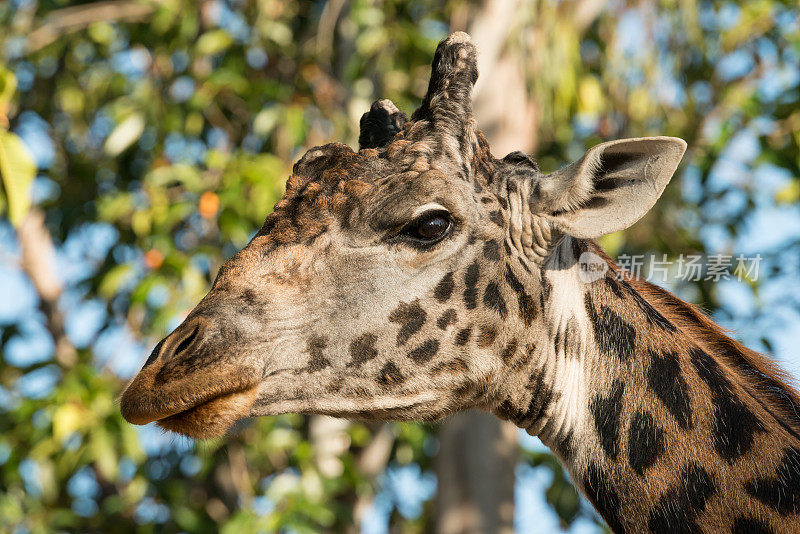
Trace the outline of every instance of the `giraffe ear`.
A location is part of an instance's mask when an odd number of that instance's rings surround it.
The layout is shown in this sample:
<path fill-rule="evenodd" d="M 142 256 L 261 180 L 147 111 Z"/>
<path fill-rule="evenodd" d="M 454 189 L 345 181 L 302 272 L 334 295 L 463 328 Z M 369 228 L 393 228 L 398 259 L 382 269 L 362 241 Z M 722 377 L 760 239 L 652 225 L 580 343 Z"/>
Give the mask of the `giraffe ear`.
<path fill-rule="evenodd" d="M 580 238 L 595 238 L 628 228 L 648 212 L 660 196 L 676 169 L 686 149 L 686 143 L 679 138 L 667 137 L 649 137 L 619 140 L 600 144 L 591 149 L 579 160 L 551 174 L 538 177 L 531 194 L 531 212 L 549 215 L 558 229 L 569 235 Z"/>
<path fill-rule="evenodd" d="M 360 149 L 369 148 L 380 148 L 388 144 L 403 127 L 408 120 L 408 116 L 397 108 L 391 100 L 385 99 L 375 101 L 368 112 L 361 116 L 360 125 L 359 145 Z"/>

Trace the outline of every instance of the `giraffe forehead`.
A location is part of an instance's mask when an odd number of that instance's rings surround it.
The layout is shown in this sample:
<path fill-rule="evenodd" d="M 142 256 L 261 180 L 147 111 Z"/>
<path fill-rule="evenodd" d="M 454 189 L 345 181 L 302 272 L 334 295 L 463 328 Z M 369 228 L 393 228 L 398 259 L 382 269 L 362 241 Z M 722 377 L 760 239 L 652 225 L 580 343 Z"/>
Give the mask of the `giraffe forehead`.
<path fill-rule="evenodd" d="M 396 168 L 362 166 L 360 174 L 349 170 L 325 170 L 318 178 L 300 182 L 294 176 L 290 179 L 286 194 L 267 218 L 258 235 L 270 237 L 269 242 L 274 245 L 308 244 L 337 223 L 334 228 L 346 231 L 353 229 L 370 230 L 381 233 L 398 228 L 423 212 L 435 208 L 444 208 L 463 218 L 470 212 L 465 200 L 471 197 L 470 188 L 465 182 L 453 179 L 442 171 L 431 169 L 423 172 L 402 168 L 398 173 Z M 369 235 L 361 233 L 363 239 Z"/>
<path fill-rule="evenodd" d="M 325 230 L 334 217 L 345 223 L 355 207 L 368 203 L 367 196 L 376 189 L 383 189 L 395 183 L 401 183 L 417 176 L 422 168 L 430 168 L 429 160 L 422 162 L 417 150 L 412 149 L 418 144 L 402 140 L 390 145 L 391 150 L 364 149 L 356 153 L 346 145 L 334 143 L 310 149 L 294 166 L 292 174 L 287 181 L 285 194 L 268 216 L 258 235 L 272 234 L 277 245 L 315 237 Z"/>
<path fill-rule="evenodd" d="M 356 152 L 346 145 L 334 143 L 310 149 L 294 166 L 283 197 L 267 217 L 257 236 L 267 236 L 267 250 L 291 244 L 309 245 L 336 224 L 337 228 L 346 231 L 357 225 L 362 229 L 364 221 L 374 231 L 387 231 L 409 221 L 417 208 L 431 202 L 438 202 L 451 211 L 460 211 L 467 219 L 478 213 L 468 208 L 459 197 L 482 193 L 485 201 L 487 197 L 484 188 L 494 182 L 493 174 L 502 167 L 491 155 L 484 137 L 477 131 L 477 145 L 471 165 L 450 161 L 446 155 L 435 149 L 436 145 L 430 137 L 417 135 L 420 122 L 409 122 L 404 130 L 397 134 L 392 142 L 380 149 L 368 148 Z M 477 206 L 485 210 L 491 206 Z"/>

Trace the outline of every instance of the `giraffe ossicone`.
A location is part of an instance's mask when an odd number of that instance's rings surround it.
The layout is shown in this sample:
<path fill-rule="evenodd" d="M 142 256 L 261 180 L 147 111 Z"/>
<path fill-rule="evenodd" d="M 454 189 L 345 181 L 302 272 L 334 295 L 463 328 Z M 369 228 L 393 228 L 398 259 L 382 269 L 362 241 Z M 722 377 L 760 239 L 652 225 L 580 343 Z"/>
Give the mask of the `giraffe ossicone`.
<path fill-rule="evenodd" d="M 696 532 L 800 532 L 800 399 L 773 363 L 729 338 L 705 315 L 663 290 L 623 271 L 591 240 L 631 226 L 655 204 L 681 160 L 687 144 L 671 136 L 629 139 L 599 144 L 579 160 L 551 174 L 542 174 L 533 159 L 517 151 L 496 159 L 472 117 L 471 90 L 477 78 L 476 51 L 466 34 L 458 33 L 441 42 L 435 52 L 428 92 L 410 118 L 389 101 L 377 101 L 362 119 L 359 152 L 339 143 L 312 148 L 295 164 L 284 195 L 251 242 L 222 266 L 209 293 L 176 329 L 162 340 L 121 396 L 121 412 L 132 424 L 150 423 L 197 438 L 219 436 L 240 418 L 291 412 L 376 420 L 434 420 L 470 407 L 489 411 L 541 437 L 567 466 L 572 477 L 615 531 Z"/>

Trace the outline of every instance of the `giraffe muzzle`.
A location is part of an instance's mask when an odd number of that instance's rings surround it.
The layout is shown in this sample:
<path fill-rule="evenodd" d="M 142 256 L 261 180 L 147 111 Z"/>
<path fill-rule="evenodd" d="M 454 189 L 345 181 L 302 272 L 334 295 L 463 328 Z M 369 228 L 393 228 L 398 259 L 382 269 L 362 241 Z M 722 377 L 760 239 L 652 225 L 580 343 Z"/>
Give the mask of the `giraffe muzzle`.
<path fill-rule="evenodd" d="M 142 425 L 155 422 L 163 428 L 195 438 L 207 438 L 221 435 L 237 420 L 248 416 L 258 390 L 258 378 L 262 372 L 253 358 L 236 358 L 235 344 L 224 341 L 231 337 L 211 328 L 205 318 L 194 314 L 157 345 L 141 370 L 127 386 L 120 399 L 122 416 L 132 424 Z"/>

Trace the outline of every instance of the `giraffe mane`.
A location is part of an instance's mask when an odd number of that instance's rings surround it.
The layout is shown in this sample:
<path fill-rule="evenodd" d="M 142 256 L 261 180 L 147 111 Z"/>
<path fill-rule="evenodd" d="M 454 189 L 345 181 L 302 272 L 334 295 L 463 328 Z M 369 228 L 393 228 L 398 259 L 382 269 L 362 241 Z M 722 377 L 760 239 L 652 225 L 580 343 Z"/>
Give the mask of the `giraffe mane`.
<path fill-rule="evenodd" d="M 598 245 L 594 244 L 594 252 L 601 256 L 615 273 L 619 275 L 651 306 L 685 334 L 718 359 L 740 379 L 740 383 L 751 397 L 758 402 L 791 434 L 800 439 L 800 396 L 792 386 L 792 378 L 769 357 L 745 346 L 731 337 L 728 331 L 716 323 L 700 308 L 679 298 L 666 290 L 638 276 L 624 270 L 611 259 Z"/>

